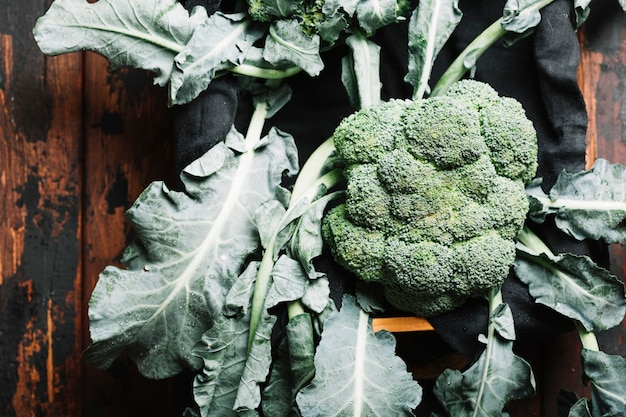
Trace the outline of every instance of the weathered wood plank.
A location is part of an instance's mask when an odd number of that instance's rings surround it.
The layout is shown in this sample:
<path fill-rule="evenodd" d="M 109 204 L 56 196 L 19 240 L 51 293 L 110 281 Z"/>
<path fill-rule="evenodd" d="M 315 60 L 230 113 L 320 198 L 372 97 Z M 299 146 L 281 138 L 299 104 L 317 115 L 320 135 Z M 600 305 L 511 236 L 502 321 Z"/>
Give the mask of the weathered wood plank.
<path fill-rule="evenodd" d="M 626 74 L 624 41 L 626 37 L 626 17 L 620 9 L 618 3 L 613 4 L 605 3 L 602 7 L 594 8 L 589 19 L 580 32 L 581 46 L 581 56 L 580 77 L 581 89 L 585 98 L 589 120 L 587 140 L 587 166 L 590 167 L 596 159 L 600 157 L 616 163 L 626 163 L 626 136 L 623 129 L 626 92 L 623 85 Z M 565 388 L 575 392 L 580 396 L 590 397 L 590 387 L 584 383 L 580 354 L 581 346 L 576 332 L 571 332 L 559 336 L 542 349 L 541 372 L 541 391 L 543 407 L 542 416 L 556 417 L 556 397 L 560 389 Z M 623 340 L 626 329 L 619 325 L 617 329 L 597 334 L 604 352 L 624 355 L 626 351 Z M 611 245 L 609 249 L 611 271 L 623 279 L 626 253 L 621 245 Z"/>
<path fill-rule="evenodd" d="M 94 54 L 87 54 L 85 60 L 85 170 L 84 174 L 86 205 L 83 234 L 85 283 L 84 294 L 86 304 L 101 271 L 108 265 L 119 265 L 119 257 L 133 235 L 124 218 L 124 212 L 152 180 L 163 180 L 171 177 L 169 114 L 166 91 L 153 85 L 151 74 L 137 70 L 122 70 L 110 73 L 104 59 Z M 139 375 L 133 363 L 123 356 L 109 370 L 98 370 L 86 364 L 85 371 L 87 376 L 85 388 L 86 415 L 90 417 L 147 415 L 156 417 L 181 415 L 191 393 L 190 379 L 188 375 L 164 381 L 150 381 Z M 88 322 L 83 329 L 85 348 L 88 343 Z"/>
<path fill-rule="evenodd" d="M 2 221 L 0 236 L 0 329 L 0 361 L 5 369 L 0 392 L 0 414 L 6 417 L 79 415 L 81 407 L 80 325 L 81 296 L 80 251 L 78 242 L 81 199 L 80 164 L 82 64 L 79 56 L 67 56 L 48 59 L 42 56 L 24 32 L 15 31 L 13 35 L 0 33 L 0 186 Z"/>
<path fill-rule="evenodd" d="M 590 127 L 590 134 L 595 137 L 595 152 L 597 156 L 605 158 L 612 162 L 626 164 L 626 17 L 616 2 L 612 6 L 606 5 L 602 10 L 602 15 L 593 15 L 586 26 L 585 51 L 587 55 L 587 71 L 590 75 L 590 85 L 588 94 L 590 106 L 589 110 L 593 123 Z M 599 334 L 598 336 L 601 347 L 606 353 L 626 356 L 626 320 L 622 325 Z M 610 261 L 611 271 L 623 280 L 626 276 L 626 247 L 622 244 L 610 245 Z"/>

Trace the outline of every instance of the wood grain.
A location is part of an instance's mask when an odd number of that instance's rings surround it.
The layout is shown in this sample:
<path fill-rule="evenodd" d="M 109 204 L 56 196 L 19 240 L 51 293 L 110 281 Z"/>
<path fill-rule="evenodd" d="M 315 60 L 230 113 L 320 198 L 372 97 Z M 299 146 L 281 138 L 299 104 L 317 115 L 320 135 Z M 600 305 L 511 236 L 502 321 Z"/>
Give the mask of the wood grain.
<path fill-rule="evenodd" d="M 0 241 L 0 304 L 2 308 L 0 360 L 6 370 L 2 382 L 0 414 L 8 416 L 44 416 L 77 415 L 81 409 L 81 371 L 80 356 L 82 285 L 80 270 L 80 241 L 81 179 L 80 156 L 82 125 L 82 66 L 80 56 L 45 58 L 30 45 L 28 50 L 21 49 L 29 42 L 7 34 L 0 34 L 0 151 L 0 187 L 2 218 L 2 230 Z M 41 111 L 34 112 L 33 103 L 42 105 Z"/>

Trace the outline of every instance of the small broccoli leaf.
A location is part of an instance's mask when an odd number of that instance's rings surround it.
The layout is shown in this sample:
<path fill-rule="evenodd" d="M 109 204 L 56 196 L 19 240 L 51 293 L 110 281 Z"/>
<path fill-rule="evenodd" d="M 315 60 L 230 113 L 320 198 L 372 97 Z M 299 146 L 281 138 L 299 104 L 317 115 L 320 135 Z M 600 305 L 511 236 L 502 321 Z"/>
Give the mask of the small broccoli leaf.
<path fill-rule="evenodd" d="M 38 20 L 34 30 L 34 35 L 40 49 L 46 54 L 54 55 L 85 50 L 94 51 L 104 56 L 109 62 L 111 69 L 129 66 L 155 72 L 155 83 L 164 86 L 169 80 L 173 65 L 174 57 L 182 50 L 191 37 L 196 26 L 208 19 L 204 8 L 196 8 L 191 16 L 177 0 L 101 0 L 91 3 L 86 0 L 55 0 L 45 15 Z"/>
<path fill-rule="evenodd" d="M 435 59 L 442 48 L 462 18 L 462 13 L 458 7 L 458 0 L 430 0 L 428 1 L 421 1 L 418 8 L 414 10 L 409 23 L 409 62 L 408 73 L 404 79 L 414 87 L 414 98 L 422 98 L 428 90 L 428 84 Z"/>
<path fill-rule="evenodd" d="M 507 0 L 503 11 L 502 26 L 506 31 L 518 33 L 523 33 L 532 29 L 538 25 L 541 20 L 540 8 L 546 5 L 546 0 Z"/>
<path fill-rule="evenodd" d="M 217 145 L 185 170 L 181 178 L 185 185 L 186 192 L 173 192 L 158 181 L 149 186 L 127 212 L 127 217 L 138 237 L 138 243 L 131 246 L 124 259 L 127 269 L 110 266 L 103 271 L 92 295 L 89 308 L 92 343 L 84 355 L 87 360 L 100 367 L 108 367 L 121 352 L 127 351 L 143 375 L 153 378 L 164 378 L 178 373 L 185 367 L 196 369 L 201 365 L 198 358 L 190 353 L 191 348 L 222 314 L 226 296 L 250 254 L 259 248 L 259 240 L 256 228 L 249 215 L 262 203 L 276 197 L 284 172 L 293 168 L 287 155 L 295 149 L 293 141 L 271 132 L 256 150 L 237 155 L 223 143 Z M 242 136 L 233 131 L 230 136 Z"/>
<path fill-rule="evenodd" d="M 341 310 L 330 315 L 326 321 L 315 357 L 315 376 L 311 384 L 301 390 L 297 396 L 297 402 L 304 417 L 320 416 L 359 416 L 364 415 L 381 417 L 394 416 L 412 416 L 412 410 L 421 402 L 421 388 L 406 370 L 406 366 L 402 360 L 395 355 L 395 339 L 389 332 L 382 331 L 375 334 L 372 330 L 369 316 L 357 306 L 354 297 L 346 295 L 343 299 Z"/>
<path fill-rule="evenodd" d="M 320 276 L 315 279 L 310 281 L 305 293 L 302 298 L 301 301 L 304 306 L 316 313 L 321 313 L 326 307 L 329 301 L 330 293 L 330 284 L 327 276 Z"/>
<path fill-rule="evenodd" d="M 614 355 L 609 355 L 603 352 L 583 349 L 582 354 L 584 374 L 590 380 L 591 386 L 591 415 L 596 416 L 607 416 L 622 417 L 626 416 L 626 359 L 620 356 Z"/>
<path fill-rule="evenodd" d="M 191 38 L 184 49 L 174 58 L 175 66 L 171 78 L 169 93 L 171 104 L 184 104 L 197 97 L 199 93 L 206 89 L 218 70 L 234 66 L 240 63 L 253 43 L 263 35 L 262 31 L 251 28 L 250 21 L 245 19 L 246 14 L 233 14 L 229 15 L 217 12 L 197 26 Z"/>
<path fill-rule="evenodd" d="M 325 17 L 318 27 L 318 33 L 323 41 L 332 44 L 338 39 L 341 34 L 348 26 L 348 22 L 346 19 L 346 13 L 348 13 L 342 5 L 348 3 L 348 8 L 352 9 L 351 14 L 353 13 L 356 6 L 356 1 L 352 0 L 345 2 L 340 0 L 324 1 L 324 3 L 322 11 Z"/>
<path fill-rule="evenodd" d="M 618 243 L 626 241 L 626 227 L 624 226 L 626 218 L 626 167 L 620 164 L 612 164 L 601 158 L 596 160 L 592 169 L 574 174 L 564 172 L 560 174 L 555 184 L 547 195 L 540 189 L 540 182 L 536 181 L 528 186 L 527 191 L 530 203 L 529 217 L 534 221 L 542 223 L 548 214 L 554 214 L 557 227 L 578 240 L 589 239 L 597 240 L 601 239 L 608 243 Z"/>
<path fill-rule="evenodd" d="M 398 9 L 398 0 L 360 0 L 356 7 L 356 14 L 360 27 L 364 29 L 367 33 L 372 34 L 377 30 L 390 24 L 395 22 L 398 17 L 397 13 Z"/>
<path fill-rule="evenodd" d="M 323 244 L 321 229 L 321 223 L 324 212 L 329 202 L 339 197 L 343 193 L 335 192 L 316 199 L 310 203 L 307 209 L 299 218 L 292 238 L 290 242 L 288 254 L 293 258 L 299 260 L 309 277 L 309 278 L 314 279 L 324 275 L 316 270 L 313 264 L 313 260 L 322 254 Z M 320 193 L 326 193 L 323 189 Z"/>
<path fill-rule="evenodd" d="M 286 255 L 282 255 L 276 262 L 272 270 L 272 284 L 266 297 L 265 308 L 270 309 L 283 302 L 293 301 L 301 298 L 304 294 L 308 285 L 308 278 L 305 271 L 302 268 L 299 262 Z"/>
<path fill-rule="evenodd" d="M 285 336 L 281 341 L 274 362 L 268 385 L 264 392 L 262 403 L 263 415 L 281 417 L 297 417 L 301 416 L 300 412 L 296 403 L 296 396 L 301 387 L 309 383 L 315 373 L 314 360 L 315 349 L 313 325 L 310 314 L 304 313 L 291 318 L 285 327 Z"/>
<path fill-rule="evenodd" d="M 259 267 L 259 262 L 251 262 L 238 280 L 247 283 L 241 286 L 241 294 L 229 299 L 233 309 L 244 313 L 236 315 L 220 317 L 215 325 L 203 334 L 201 341 L 194 346 L 193 353 L 203 361 L 203 367 L 194 379 L 193 389 L 194 399 L 202 417 L 225 417 L 246 415 L 251 416 L 257 416 L 256 412 L 251 411 L 239 413 L 235 411 L 235 403 L 241 378 L 247 365 L 247 344 L 250 321 L 249 307 L 252 291 L 250 283 L 254 281 Z"/>
<path fill-rule="evenodd" d="M 257 272 L 258 270 L 258 262 L 251 262 L 243 273 L 236 280 L 227 294 L 224 303 L 223 313 L 225 317 L 237 317 L 246 315 L 249 303 L 249 300 L 253 290 Z"/>
<path fill-rule="evenodd" d="M 238 414 L 233 410 L 238 385 L 246 363 L 246 354 L 248 335 L 249 315 L 236 318 L 223 319 L 217 323 L 202 336 L 202 340 L 194 349 L 194 354 L 201 358 L 204 365 L 200 373 L 195 377 L 193 391 L 195 403 L 199 406 L 201 417 L 226 416 L 234 416 Z"/>
<path fill-rule="evenodd" d="M 272 359 L 271 350 L 271 336 L 272 330 L 276 322 L 277 317 L 264 311 L 255 333 L 252 346 L 246 360 L 237 392 L 234 405 L 234 409 L 238 411 L 250 411 L 254 410 L 259 406 L 261 399 L 260 385 L 265 381 L 269 372 Z"/>
<path fill-rule="evenodd" d="M 274 258 L 277 258 L 278 253 L 291 238 L 295 224 L 289 224 L 276 234 L 277 224 L 281 224 L 286 213 L 286 208 L 280 201 L 272 200 L 260 206 L 254 215 L 254 221 L 258 228 L 262 246 L 266 249 L 273 239 L 276 239 Z"/>
<path fill-rule="evenodd" d="M 568 413 L 566 417 L 593 417 L 589 408 L 589 401 L 585 398 L 580 398 L 577 402 L 573 404 Z"/>
<path fill-rule="evenodd" d="M 564 254 L 556 256 L 535 253 L 522 245 L 518 245 L 518 254 L 514 266 L 515 272 L 521 281 L 527 284 L 531 295 L 535 298 L 537 302 L 545 305 L 566 316 L 579 321 L 589 331 L 597 331 L 607 329 L 618 325 L 622 320 L 626 311 L 626 300 L 623 283 L 608 271 L 600 267 L 589 257 L 570 254 Z"/>
<path fill-rule="evenodd" d="M 271 285 L 267 293 L 260 322 L 252 340 L 252 344 L 238 390 L 235 408 L 239 410 L 252 410 L 257 408 L 261 401 L 260 385 L 265 381 L 269 372 L 272 358 L 271 349 L 271 333 L 278 317 L 269 313 L 271 309 L 282 303 L 298 300 L 303 297 L 307 287 L 308 279 L 300 264 L 287 256 L 283 255 L 275 262 L 271 275 Z"/>
<path fill-rule="evenodd" d="M 494 311 L 490 319 L 490 331 L 487 340 L 487 346 L 477 361 L 463 373 L 457 370 L 447 369 L 437 378 L 434 389 L 434 393 L 450 415 L 457 417 L 470 416 L 475 417 L 479 416 L 488 417 L 501 416 L 505 406 L 509 401 L 528 397 L 535 394 L 535 381 L 529 364 L 524 360 L 513 353 L 512 327 L 513 319 L 509 306 L 501 303 Z"/>
<path fill-rule="evenodd" d="M 272 370 L 267 387 L 264 391 L 262 402 L 262 409 L 265 416 L 280 417 L 294 417 L 301 416 L 295 400 L 297 392 L 311 380 L 315 372 L 314 363 L 315 346 L 313 338 L 314 333 L 311 316 L 305 313 L 296 316 L 290 319 L 285 328 L 286 336 L 282 339 L 273 363 Z"/>
<path fill-rule="evenodd" d="M 576 17 L 576 27 L 580 27 L 584 23 L 588 17 L 590 13 L 590 7 L 591 0 L 575 0 L 574 5 Z M 623 7 L 626 12 L 626 4 L 623 0 L 619 0 Z"/>
<path fill-rule="evenodd" d="M 351 54 L 342 61 L 342 73 L 341 78 L 350 100 L 351 105 L 356 108 L 362 108 L 379 103 L 381 99 L 380 94 L 381 87 L 380 76 L 380 47 L 372 41 L 359 35 L 351 35 L 346 40 L 347 45 L 351 48 Z"/>
<path fill-rule="evenodd" d="M 282 338 L 273 356 L 272 369 L 267 383 L 263 391 L 261 407 L 264 416 L 281 417 L 300 417 L 300 413 L 295 403 L 293 390 L 294 384 L 292 380 L 287 342 L 286 338 Z"/>
<path fill-rule="evenodd" d="M 278 65 L 288 62 L 301 68 L 311 76 L 318 76 L 324 66 L 319 52 L 320 46 L 320 39 L 318 35 L 310 36 L 303 33 L 297 20 L 280 20 L 272 23 L 267 36 L 263 53 L 264 59 L 273 64 Z"/>
<path fill-rule="evenodd" d="M 290 366 L 294 390 L 293 400 L 295 401 L 295 395 L 300 388 L 308 384 L 311 380 L 315 372 L 314 361 L 315 350 L 314 333 L 311 317 L 308 313 L 303 313 L 291 318 L 286 326 L 286 334 L 289 350 Z"/>

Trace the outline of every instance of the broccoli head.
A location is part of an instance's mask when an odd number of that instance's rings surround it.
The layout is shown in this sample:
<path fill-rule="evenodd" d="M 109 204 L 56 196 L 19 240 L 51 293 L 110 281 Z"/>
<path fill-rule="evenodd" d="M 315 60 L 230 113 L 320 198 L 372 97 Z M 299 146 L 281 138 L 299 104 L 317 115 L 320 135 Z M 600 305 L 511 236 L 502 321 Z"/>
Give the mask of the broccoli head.
<path fill-rule="evenodd" d="M 358 111 L 342 120 L 333 136 L 336 149 L 346 164 L 345 175 L 347 182 L 345 202 L 329 211 L 324 217 L 322 231 L 335 260 L 362 280 L 381 284 L 388 301 L 398 309 L 427 317 L 454 309 L 470 298 L 483 296 L 504 281 L 515 258 L 515 238 L 526 218 L 528 203 L 524 187 L 535 176 L 537 167 L 537 140 L 535 130 L 519 103 L 514 99 L 500 96 L 488 84 L 465 79 L 451 87 L 447 95 L 412 101 L 393 100 Z"/>
<path fill-rule="evenodd" d="M 248 14 L 253 20 L 261 22 L 271 22 L 279 20 L 294 20 L 298 22 L 303 33 L 309 36 L 320 34 L 323 39 L 334 42 L 338 35 L 336 27 L 362 24 L 360 17 L 361 8 L 347 8 L 339 2 L 332 2 L 324 0 L 247 0 Z M 379 4 L 363 5 L 367 21 L 367 13 L 376 15 L 371 20 L 382 20 L 389 19 L 388 13 L 392 12 L 396 18 L 408 18 L 413 8 L 410 0 L 396 0 L 395 5 L 386 3 L 383 8 Z M 368 30 L 372 28 L 365 25 L 363 29 Z"/>
<path fill-rule="evenodd" d="M 316 33 L 320 25 L 324 20 L 325 16 L 323 12 L 324 0 L 300 0 L 296 1 L 268 0 L 247 0 L 248 6 L 248 13 L 253 20 L 264 22 L 270 22 L 283 19 L 294 19 L 298 20 L 303 32 L 309 35 Z"/>

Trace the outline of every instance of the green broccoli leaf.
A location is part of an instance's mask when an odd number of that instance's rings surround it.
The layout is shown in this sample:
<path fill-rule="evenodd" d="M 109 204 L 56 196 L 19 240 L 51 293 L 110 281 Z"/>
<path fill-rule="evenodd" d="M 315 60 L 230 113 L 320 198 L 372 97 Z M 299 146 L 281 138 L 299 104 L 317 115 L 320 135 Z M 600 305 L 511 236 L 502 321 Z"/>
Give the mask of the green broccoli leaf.
<path fill-rule="evenodd" d="M 620 164 L 612 164 L 604 159 L 598 158 L 590 170 L 572 174 L 565 172 L 560 174 L 555 184 L 547 195 L 541 190 L 539 181 L 534 182 L 528 186 L 527 192 L 530 203 L 529 217 L 535 222 L 542 223 L 548 215 L 554 214 L 557 227 L 578 240 L 591 239 L 597 240 L 601 239 L 608 243 L 618 243 L 626 241 L 626 228 L 624 224 L 626 217 L 626 167 Z"/>
<path fill-rule="evenodd" d="M 301 388 L 310 382 L 315 372 L 314 361 L 315 348 L 314 337 L 314 331 L 311 316 L 306 313 L 291 317 L 285 328 L 285 335 L 278 347 L 278 352 L 273 363 L 272 372 L 267 387 L 264 391 L 262 403 L 262 409 L 265 415 L 275 417 L 301 416 L 295 401 L 296 395 Z"/>
<path fill-rule="evenodd" d="M 420 1 L 419 7 L 412 14 L 409 25 L 409 62 L 408 73 L 404 79 L 414 87 L 414 98 L 422 98 L 428 90 L 428 84 L 435 59 L 445 43 L 452 33 L 462 18 L 462 13 L 458 6 L 458 0 L 441 1 L 437 0 Z"/>
<path fill-rule="evenodd" d="M 263 32 L 250 26 L 250 21 L 245 19 L 246 14 L 235 14 L 229 15 L 217 12 L 197 26 L 191 38 L 184 49 L 174 58 L 175 66 L 171 78 L 169 95 L 171 104 L 183 104 L 189 102 L 207 88 L 217 71 L 235 66 L 243 61 L 245 55 L 255 41 L 262 37 Z"/>
<path fill-rule="evenodd" d="M 509 32 L 523 33 L 537 26 L 541 20 L 540 8 L 551 2 L 550 0 L 508 0 L 505 4 L 503 12 L 502 27 Z"/>
<path fill-rule="evenodd" d="M 54 55 L 85 50 L 94 51 L 104 56 L 109 62 L 111 69 L 128 66 L 148 70 L 155 73 L 155 83 L 164 86 L 169 80 L 175 56 L 182 51 L 193 34 L 194 28 L 207 20 L 207 14 L 203 8 L 196 8 L 191 16 L 177 0 L 102 0 L 91 3 L 85 0 L 55 0 L 45 15 L 39 18 L 34 29 L 34 35 L 39 47 L 45 54 Z"/>
<path fill-rule="evenodd" d="M 266 41 L 263 56 L 267 61 L 275 65 L 280 65 L 286 62 L 291 63 L 301 68 L 311 76 L 317 76 L 322 70 L 324 65 L 320 55 L 320 37 L 317 35 L 310 36 L 303 33 L 297 20 L 280 20 L 272 23 Z"/>
<path fill-rule="evenodd" d="M 290 359 L 288 350 L 287 339 L 283 338 L 280 342 L 275 352 L 270 375 L 267 383 L 263 391 L 261 407 L 264 415 L 275 417 L 300 417 L 301 415 L 295 403 L 294 382 L 292 378 Z"/>
<path fill-rule="evenodd" d="M 258 274 L 259 262 L 251 262 L 245 272 L 239 278 L 237 282 L 242 282 L 237 291 L 231 291 L 227 297 L 229 310 L 242 312 L 236 315 L 221 316 L 216 324 L 205 333 L 193 353 L 204 362 L 204 366 L 194 381 L 194 396 L 203 417 L 245 415 L 254 412 L 261 402 L 260 386 L 267 378 L 272 360 L 271 333 L 278 318 L 267 311 L 280 304 L 298 299 L 302 297 L 306 288 L 307 278 L 296 261 L 282 255 L 276 263 L 272 272 L 272 281 L 250 351 L 248 353 L 248 345 L 250 326 L 250 306 L 253 287 L 252 283 Z M 302 328 L 298 333 L 300 342 L 305 343 Z M 305 356 L 304 349 L 300 354 Z M 314 346 L 311 342 L 310 349 Z"/>
<path fill-rule="evenodd" d="M 261 402 L 261 395 L 260 386 L 266 379 L 269 372 L 272 359 L 271 344 L 270 339 L 277 317 L 268 312 L 279 304 L 301 299 L 307 289 L 308 277 L 299 263 L 283 254 L 275 263 L 271 273 L 271 284 L 265 299 L 264 309 L 262 310 L 260 320 L 253 337 L 245 368 L 241 378 L 234 407 L 239 410 L 255 410 Z"/>
<path fill-rule="evenodd" d="M 89 314 L 93 342 L 85 354 L 86 359 L 100 367 L 108 367 L 120 353 L 127 350 L 143 375 L 153 378 L 164 378 L 180 372 L 184 367 L 199 368 L 201 364 L 198 358 L 190 352 L 191 348 L 222 314 L 226 296 L 240 273 L 249 255 L 259 248 L 259 239 L 256 227 L 249 216 L 260 204 L 276 197 L 284 172 L 297 171 L 288 155 L 296 151 L 293 140 L 271 130 L 265 141 L 260 141 L 257 148 L 238 155 L 222 142 L 184 170 L 182 177 L 187 192 L 173 192 L 158 181 L 148 187 L 128 211 L 127 216 L 139 239 L 127 252 L 123 260 L 128 269 L 110 266 L 102 273 L 91 298 Z M 242 136 L 233 131 L 229 136 L 227 143 L 243 141 Z"/>
<path fill-rule="evenodd" d="M 356 14 L 360 27 L 365 30 L 368 34 L 372 34 L 377 30 L 397 21 L 398 17 L 398 0 L 360 0 L 356 7 Z"/>
<path fill-rule="evenodd" d="M 593 417 L 589 408 L 589 401 L 585 398 L 580 398 L 577 402 L 573 404 L 569 411 L 566 417 Z"/>
<path fill-rule="evenodd" d="M 316 374 L 311 384 L 301 390 L 297 397 L 297 402 L 304 417 L 347 416 L 359 416 L 364 415 L 381 417 L 396 416 L 412 416 L 412 410 L 421 402 L 421 388 L 406 370 L 406 366 L 402 360 L 395 355 L 395 339 L 392 334 L 385 331 L 373 333 L 368 315 L 358 307 L 354 297 L 345 295 L 343 299 L 341 310 L 330 315 L 325 324 L 315 357 Z"/>
<path fill-rule="evenodd" d="M 603 352 L 583 349 L 582 356 L 584 373 L 591 383 L 591 416 L 607 416 L 622 417 L 626 416 L 626 359 L 620 356 L 614 355 L 609 355 Z"/>
<path fill-rule="evenodd" d="M 321 233 L 321 223 L 326 208 L 329 202 L 344 194 L 340 192 L 335 192 L 321 196 L 310 203 L 306 211 L 300 215 L 293 235 L 289 243 L 288 253 L 293 258 L 299 260 L 302 266 L 308 274 L 309 278 L 314 279 L 325 275 L 324 273 L 318 272 L 313 264 L 313 260 L 322 254 L 324 245 Z M 325 193 L 325 190 L 321 190 L 321 195 Z"/>
<path fill-rule="evenodd" d="M 194 399 L 202 417 L 217 416 L 235 416 L 234 406 L 241 377 L 244 371 L 246 364 L 248 333 L 250 319 L 248 306 L 251 292 L 251 285 L 246 285 L 250 290 L 241 300 L 243 303 L 238 305 L 239 309 L 247 313 L 227 318 L 223 317 L 212 327 L 202 335 L 202 339 L 193 349 L 192 353 L 202 360 L 203 366 L 201 370 L 195 377 L 193 387 Z M 238 281 L 250 282 L 254 280 L 258 267 L 258 263 L 251 263 Z"/>
<path fill-rule="evenodd" d="M 349 36 L 345 41 L 350 48 L 351 54 L 342 60 L 342 70 L 341 79 L 349 98 L 351 105 L 355 108 L 362 108 L 379 103 L 381 99 L 380 92 L 381 88 L 380 75 L 380 47 L 372 41 L 359 34 Z"/>
<path fill-rule="evenodd" d="M 513 344 L 514 334 L 512 313 L 507 304 L 500 304 L 494 306 L 489 305 L 493 311 L 490 318 L 489 331 L 486 342 L 486 348 L 476 362 L 463 373 L 457 370 L 447 369 L 437 378 L 434 389 L 434 393 L 450 415 L 457 417 L 470 416 L 475 417 L 479 416 L 488 417 L 501 416 L 505 406 L 509 401 L 528 397 L 534 395 L 535 389 L 535 381 L 529 364 L 524 360 L 513 353 Z"/>
<path fill-rule="evenodd" d="M 626 301 L 623 282 L 608 271 L 600 267 L 588 256 L 569 254 L 555 255 L 538 247 L 532 235 L 524 231 L 519 234 L 518 254 L 514 266 L 515 273 L 521 281 L 527 284 L 531 295 L 539 302 L 566 316 L 579 321 L 588 332 L 608 329 L 617 325 L 622 321 L 626 312 Z"/>

